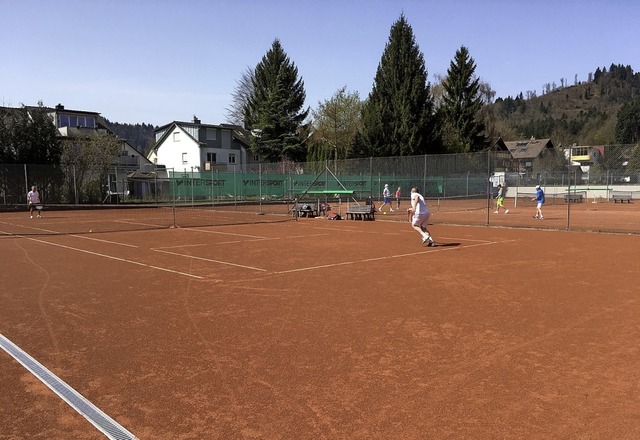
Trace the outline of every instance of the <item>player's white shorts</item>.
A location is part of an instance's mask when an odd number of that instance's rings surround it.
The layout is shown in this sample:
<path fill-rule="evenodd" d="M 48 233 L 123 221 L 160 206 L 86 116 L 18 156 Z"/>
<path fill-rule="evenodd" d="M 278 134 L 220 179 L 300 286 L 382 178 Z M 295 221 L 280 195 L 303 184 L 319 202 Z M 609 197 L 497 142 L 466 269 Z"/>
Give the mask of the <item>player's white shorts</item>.
<path fill-rule="evenodd" d="M 417 226 L 421 226 L 426 228 L 428 221 L 430 217 L 430 212 L 425 213 L 421 214 L 414 213 L 412 220 L 412 225 Z"/>

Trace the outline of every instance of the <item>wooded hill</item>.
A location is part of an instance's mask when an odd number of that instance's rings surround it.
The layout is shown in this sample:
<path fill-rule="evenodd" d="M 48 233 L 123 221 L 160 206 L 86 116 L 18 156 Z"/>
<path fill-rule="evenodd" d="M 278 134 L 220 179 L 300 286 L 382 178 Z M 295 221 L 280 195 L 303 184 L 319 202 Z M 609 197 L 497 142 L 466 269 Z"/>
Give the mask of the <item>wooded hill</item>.
<path fill-rule="evenodd" d="M 618 143 L 616 136 L 616 126 L 619 112 L 623 105 L 640 99 L 640 73 L 634 73 L 632 67 L 612 64 L 609 68 L 598 68 L 593 74 L 589 74 L 589 81 L 568 86 L 558 87 L 547 85 L 547 91 L 540 97 L 530 91 L 527 98 L 522 93 L 516 97 L 499 98 L 492 104 L 483 109 L 487 122 L 488 135 L 492 138 L 502 137 L 506 141 L 534 138 L 551 138 L 555 145 L 610 145 Z"/>
<path fill-rule="evenodd" d="M 112 122 L 106 120 L 106 121 L 110 128 L 119 138 L 127 140 L 129 144 L 145 155 L 149 152 L 154 145 L 154 125 L 145 123 L 141 124 L 135 124 Z"/>

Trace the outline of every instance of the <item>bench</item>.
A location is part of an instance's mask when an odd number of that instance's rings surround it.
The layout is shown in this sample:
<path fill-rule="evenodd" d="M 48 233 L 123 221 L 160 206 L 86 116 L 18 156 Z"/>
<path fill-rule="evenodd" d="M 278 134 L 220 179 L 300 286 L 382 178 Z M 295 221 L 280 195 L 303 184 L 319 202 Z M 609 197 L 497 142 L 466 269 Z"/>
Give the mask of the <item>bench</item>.
<path fill-rule="evenodd" d="M 619 192 L 612 192 L 612 198 L 614 202 L 615 203 L 620 202 L 621 204 L 625 202 L 626 201 L 627 203 L 631 203 L 632 197 L 632 192 L 630 191 L 623 191 Z"/>
<path fill-rule="evenodd" d="M 347 219 L 356 220 L 375 220 L 375 208 L 371 205 L 361 205 L 353 204 L 348 206 L 346 213 Z"/>
<path fill-rule="evenodd" d="M 317 205 L 314 203 L 307 203 L 301 202 L 303 203 L 298 203 L 292 208 L 293 216 L 303 217 L 307 217 L 312 218 L 318 216 L 319 211 Z"/>
<path fill-rule="evenodd" d="M 575 202 L 583 202 L 585 196 L 581 193 L 575 193 L 573 194 L 565 194 L 564 197 L 565 202 L 570 202 L 568 203 Z"/>

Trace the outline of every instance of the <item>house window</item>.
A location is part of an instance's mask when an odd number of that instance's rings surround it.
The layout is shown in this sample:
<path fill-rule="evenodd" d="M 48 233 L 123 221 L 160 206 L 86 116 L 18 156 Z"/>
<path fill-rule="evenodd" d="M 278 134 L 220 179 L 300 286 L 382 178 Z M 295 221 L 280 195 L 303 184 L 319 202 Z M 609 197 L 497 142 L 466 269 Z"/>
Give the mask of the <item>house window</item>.
<path fill-rule="evenodd" d="M 230 153 L 229 156 L 229 164 L 235 164 L 236 162 L 236 155 L 234 153 Z"/>
<path fill-rule="evenodd" d="M 183 166 L 184 164 L 188 164 L 187 153 L 182 153 L 182 162 Z"/>
<path fill-rule="evenodd" d="M 256 162 L 260 162 L 260 156 L 258 154 L 254 154 L 253 157 L 253 161 Z"/>
<path fill-rule="evenodd" d="M 95 128 L 95 117 L 91 116 L 71 116 L 67 114 L 62 114 L 58 116 L 58 127 L 65 127 L 69 126 L 74 127 L 82 127 Z"/>
<path fill-rule="evenodd" d="M 222 148 L 227 148 L 225 149 L 231 148 L 231 131 L 223 131 L 222 134 L 221 144 Z"/>
<path fill-rule="evenodd" d="M 173 133 L 173 142 L 179 142 L 180 140 L 180 132 L 177 131 Z M 184 154 L 186 154 L 185 152 Z"/>
<path fill-rule="evenodd" d="M 216 153 L 212 153 L 211 152 L 207 153 L 207 162 L 213 163 L 217 163 L 217 160 Z"/>
<path fill-rule="evenodd" d="M 216 140 L 217 138 L 217 133 L 216 129 L 211 128 L 207 128 L 206 131 L 206 140 Z"/>

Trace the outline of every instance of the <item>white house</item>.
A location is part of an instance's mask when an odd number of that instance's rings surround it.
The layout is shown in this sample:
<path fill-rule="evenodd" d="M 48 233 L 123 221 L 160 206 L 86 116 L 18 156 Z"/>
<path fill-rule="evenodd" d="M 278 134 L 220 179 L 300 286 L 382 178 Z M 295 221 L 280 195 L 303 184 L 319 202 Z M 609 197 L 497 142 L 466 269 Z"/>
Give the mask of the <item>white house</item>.
<path fill-rule="evenodd" d="M 248 163 L 257 162 L 257 158 L 250 157 L 247 139 L 247 133 L 239 126 L 223 124 L 219 125 L 203 124 L 195 116 L 192 122 L 173 121 L 154 130 L 156 144 L 147 157 L 154 164 L 163 165 L 169 170 L 177 172 L 205 172 L 213 170 L 226 171 L 245 171 Z"/>

